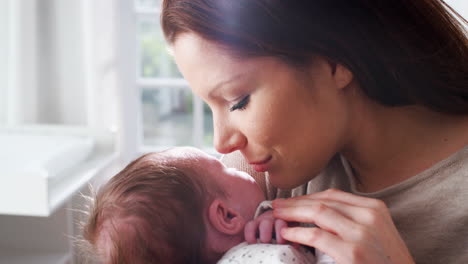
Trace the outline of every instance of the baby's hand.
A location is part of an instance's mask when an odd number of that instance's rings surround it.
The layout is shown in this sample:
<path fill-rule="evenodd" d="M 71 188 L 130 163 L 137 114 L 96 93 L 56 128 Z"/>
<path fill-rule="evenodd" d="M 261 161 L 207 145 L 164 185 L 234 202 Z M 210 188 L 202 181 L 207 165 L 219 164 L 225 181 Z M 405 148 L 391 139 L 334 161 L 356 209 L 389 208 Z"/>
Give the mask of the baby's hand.
<path fill-rule="evenodd" d="M 280 234 L 281 229 L 288 226 L 284 220 L 274 218 L 272 209 L 262 214 L 255 219 L 250 221 L 245 225 L 244 232 L 245 240 L 250 244 L 257 243 L 257 239 L 258 237 L 261 243 L 271 243 L 273 238 L 275 238 L 278 244 L 284 244 L 287 242 Z"/>

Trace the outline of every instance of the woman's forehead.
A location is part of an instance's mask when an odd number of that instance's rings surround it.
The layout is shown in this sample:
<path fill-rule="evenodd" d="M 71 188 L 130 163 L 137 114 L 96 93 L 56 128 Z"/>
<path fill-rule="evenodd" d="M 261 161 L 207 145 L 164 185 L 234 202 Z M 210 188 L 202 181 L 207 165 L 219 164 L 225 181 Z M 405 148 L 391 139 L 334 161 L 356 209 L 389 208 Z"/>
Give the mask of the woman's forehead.
<path fill-rule="evenodd" d="M 241 74 L 245 69 L 245 64 L 240 62 L 232 57 L 228 52 L 217 45 L 201 38 L 194 34 L 185 33 L 178 38 L 173 47 L 175 60 L 180 70 L 186 79 L 193 85 L 203 84 L 204 87 L 215 87 L 217 84 L 228 81 L 231 76 L 235 76 Z M 239 67 L 239 63 L 243 65 L 243 67 Z"/>
<path fill-rule="evenodd" d="M 181 57 L 188 57 L 192 59 L 197 59 L 197 56 L 203 59 L 211 56 L 214 57 L 222 56 L 223 57 L 227 55 L 227 50 L 222 48 L 221 46 L 213 42 L 206 40 L 194 33 L 182 33 L 175 41 L 171 48 L 173 54 L 176 58 Z"/>
<path fill-rule="evenodd" d="M 192 33 L 185 33 L 180 36 L 174 45 L 175 60 L 182 74 L 189 83 L 192 90 L 204 99 L 214 98 L 223 93 L 221 87 L 231 86 L 236 87 L 245 83 L 252 83 L 262 76 L 268 76 L 277 69 L 278 64 L 282 63 L 279 59 L 271 57 L 259 57 L 237 58 L 221 47 L 209 41 L 203 39 Z"/>

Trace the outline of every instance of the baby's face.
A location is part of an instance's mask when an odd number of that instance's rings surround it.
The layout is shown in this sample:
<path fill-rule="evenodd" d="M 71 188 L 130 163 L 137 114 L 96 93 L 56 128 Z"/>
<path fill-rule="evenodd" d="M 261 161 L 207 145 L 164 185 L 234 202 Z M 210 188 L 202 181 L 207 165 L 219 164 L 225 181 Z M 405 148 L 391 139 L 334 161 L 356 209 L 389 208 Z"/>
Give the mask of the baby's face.
<path fill-rule="evenodd" d="M 252 176 L 242 171 L 240 171 L 234 168 L 228 168 L 217 159 L 208 155 L 202 161 L 206 177 L 207 177 L 217 182 L 220 187 L 227 192 L 227 200 L 230 207 L 241 213 L 244 218 L 248 220 L 254 219 L 253 218 L 257 207 L 265 198 L 264 194 Z"/>
<path fill-rule="evenodd" d="M 257 205 L 265 199 L 264 193 L 253 178 L 253 177 L 246 173 L 233 168 L 228 168 L 217 159 L 195 148 L 173 148 L 170 153 L 180 157 L 183 153 L 187 154 L 188 153 L 197 157 L 197 163 L 192 165 L 198 169 L 200 176 L 204 177 L 204 180 L 212 181 L 216 181 L 221 188 L 227 192 L 227 201 L 231 207 L 241 213 L 244 218 L 248 220 L 253 219 Z"/>

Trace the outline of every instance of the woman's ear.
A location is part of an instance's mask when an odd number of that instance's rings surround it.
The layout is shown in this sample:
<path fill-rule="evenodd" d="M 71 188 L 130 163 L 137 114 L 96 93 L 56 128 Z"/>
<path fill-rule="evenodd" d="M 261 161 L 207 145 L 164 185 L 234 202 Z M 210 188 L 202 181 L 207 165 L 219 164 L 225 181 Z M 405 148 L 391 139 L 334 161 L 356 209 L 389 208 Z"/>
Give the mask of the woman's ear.
<path fill-rule="evenodd" d="M 353 74 L 348 68 L 341 64 L 332 62 L 331 64 L 333 71 L 332 70 L 333 77 L 338 88 L 342 89 L 346 87 L 350 84 L 353 79 Z"/>
<path fill-rule="evenodd" d="M 243 233 L 245 224 L 246 224 L 245 220 L 240 213 L 233 209 L 228 207 L 226 203 L 219 199 L 215 199 L 210 205 L 208 209 L 208 215 L 209 221 L 213 228 L 222 233 L 228 235 L 235 235 L 241 233 Z"/>
<path fill-rule="evenodd" d="M 333 61 L 329 59 L 325 59 L 325 60 L 328 64 L 330 68 L 332 77 L 334 79 L 336 86 L 340 89 L 347 87 L 351 82 L 353 79 L 353 74 L 347 67 L 342 64 Z"/>

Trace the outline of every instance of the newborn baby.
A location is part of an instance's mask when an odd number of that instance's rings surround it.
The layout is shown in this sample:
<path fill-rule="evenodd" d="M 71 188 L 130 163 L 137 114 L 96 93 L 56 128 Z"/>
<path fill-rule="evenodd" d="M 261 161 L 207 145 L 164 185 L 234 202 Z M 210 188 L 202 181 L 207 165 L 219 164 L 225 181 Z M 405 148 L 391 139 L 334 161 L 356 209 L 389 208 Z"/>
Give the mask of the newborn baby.
<path fill-rule="evenodd" d="M 249 221 L 253 219 L 258 205 L 265 200 L 264 194 L 251 176 L 247 173 L 226 167 L 217 159 L 199 150 L 192 148 L 174 148 L 163 152 L 146 154 L 131 163 L 102 187 L 96 197 L 83 233 L 85 240 L 89 242 L 102 263 L 111 264 L 130 263 L 134 264 L 153 263 L 216 263 L 225 255 L 222 261 L 239 260 L 248 252 L 252 258 L 257 254 L 262 254 L 261 246 L 268 246 L 269 256 L 281 263 L 289 263 L 279 258 L 287 254 L 292 263 L 314 263 L 314 256 L 303 249 L 299 250 L 289 245 L 274 245 L 268 244 L 246 245 L 244 237 L 244 228 Z M 244 260 L 236 263 L 260 263 Z M 277 263 L 272 260 L 267 263 Z"/>

